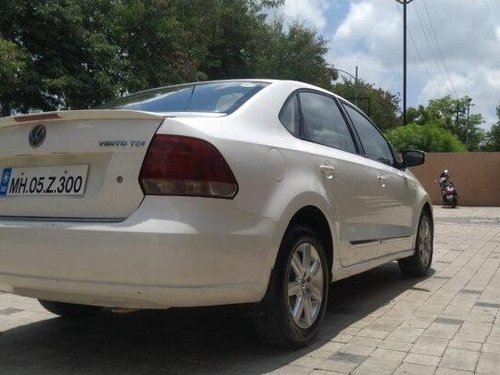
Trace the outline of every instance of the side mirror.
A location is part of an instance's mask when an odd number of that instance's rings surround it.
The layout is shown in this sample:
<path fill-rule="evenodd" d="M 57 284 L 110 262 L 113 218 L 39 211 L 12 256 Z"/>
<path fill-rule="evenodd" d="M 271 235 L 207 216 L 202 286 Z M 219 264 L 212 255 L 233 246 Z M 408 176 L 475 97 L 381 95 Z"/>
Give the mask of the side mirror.
<path fill-rule="evenodd" d="M 403 163 L 404 167 L 413 167 L 421 165 L 425 162 L 425 152 L 417 150 L 408 150 L 402 152 Z"/>

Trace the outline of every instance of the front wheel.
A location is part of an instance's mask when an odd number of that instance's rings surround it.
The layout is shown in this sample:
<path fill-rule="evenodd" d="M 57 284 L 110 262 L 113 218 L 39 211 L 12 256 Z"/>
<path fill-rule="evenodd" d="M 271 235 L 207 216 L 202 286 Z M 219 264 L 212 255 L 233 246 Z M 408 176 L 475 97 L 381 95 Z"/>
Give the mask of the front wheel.
<path fill-rule="evenodd" d="M 428 274 L 432 262 L 433 252 L 433 229 L 432 220 L 428 212 L 424 211 L 421 215 L 418 228 L 416 241 L 415 252 L 413 256 L 398 260 L 399 266 L 403 274 L 410 277 L 422 277 Z"/>
<path fill-rule="evenodd" d="M 254 326 L 257 333 L 263 341 L 269 344 L 284 347 L 299 347 L 307 345 L 317 334 L 326 309 L 329 286 L 329 274 L 328 265 L 323 245 L 314 231 L 304 226 L 297 226 L 287 231 L 284 237 L 272 275 L 266 296 L 263 302 L 264 314 L 254 319 Z"/>
<path fill-rule="evenodd" d="M 68 303 L 62 302 L 43 300 L 39 300 L 39 302 L 45 309 L 54 314 L 60 316 L 64 318 L 71 318 L 82 317 L 92 315 L 96 313 L 101 310 L 101 307 L 86 305 Z"/>

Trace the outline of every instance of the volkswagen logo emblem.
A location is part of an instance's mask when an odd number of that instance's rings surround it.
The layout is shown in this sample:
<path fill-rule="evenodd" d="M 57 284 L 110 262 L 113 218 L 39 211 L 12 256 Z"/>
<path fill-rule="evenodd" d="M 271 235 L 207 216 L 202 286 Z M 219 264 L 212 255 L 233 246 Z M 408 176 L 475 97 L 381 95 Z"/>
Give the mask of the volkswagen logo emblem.
<path fill-rule="evenodd" d="M 34 148 L 36 148 L 40 146 L 44 141 L 46 137 L 47 131 L 45 126 L 40 124 L 31 129 L 30 133 L 29 134 L 29 144 Z"/>

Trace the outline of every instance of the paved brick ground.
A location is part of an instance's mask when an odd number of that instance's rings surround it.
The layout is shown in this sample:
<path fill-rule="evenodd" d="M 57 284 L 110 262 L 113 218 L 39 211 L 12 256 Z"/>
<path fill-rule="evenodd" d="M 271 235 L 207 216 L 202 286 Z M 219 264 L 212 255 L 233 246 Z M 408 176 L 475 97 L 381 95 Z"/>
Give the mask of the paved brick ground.
<path fill-rule="evenodd" d="M 287 351 L 263 347 L 254 336 L 248 321 L 235 318 L 230 311 L 191 311 L 143 312 L 122 316 L 104 312 L 94 319 L 77 323 L 63 321 L 44 311 L 35 300 L 0 293 L 0 374 L 129 374 L 186 373 L 299 374 L 330 375 L 340 373 L 367 374 L 460 374 L 481 373 L 500 374 L 500 208 L 471 208 L 445 209 L 435 207 L 436 223 L 435 256 L 432 275 L 426 279 L 408 280 L 401 276 L 396 263 L 390 264 L 333 285 L 324 326 L 319 340 L 308 348 L 296 351 Z"/>

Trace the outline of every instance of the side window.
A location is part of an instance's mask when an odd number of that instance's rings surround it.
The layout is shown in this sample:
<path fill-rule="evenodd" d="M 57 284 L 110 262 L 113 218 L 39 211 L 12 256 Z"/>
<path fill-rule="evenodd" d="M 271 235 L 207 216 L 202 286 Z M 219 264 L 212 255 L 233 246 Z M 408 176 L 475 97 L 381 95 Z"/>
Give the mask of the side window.
<path fill-rule="evenodd" d="M 297 95 L 295 94 L 287 100 L 284 105 L 279 115 L 279 119 L 285 128 L 292 134 L 299 137 L 299 109 Z"/>
<path fill-rule="evenodd" d="M 389 145 L 385 139 L 374 125 L 369 121 L 360 112 L 345 104 L 344 107 L 352 121 L 356 129 L 359 136 L 367 157 L 391 166 L 394 166 L 394 159 Z"/>
<path fill-rule="evenodd" d="M 356 148 L 350 132 L 337 104 L 332 98 L 324 95 L 308 92 L 300 92 L 300 101 L 303 118 L 303 124 L 304 138 L 313 142 L 329 146 L 356 154 Z"/>

